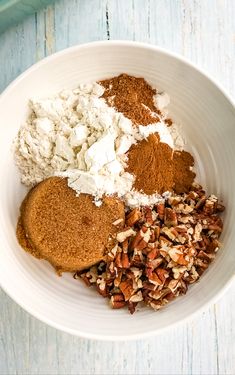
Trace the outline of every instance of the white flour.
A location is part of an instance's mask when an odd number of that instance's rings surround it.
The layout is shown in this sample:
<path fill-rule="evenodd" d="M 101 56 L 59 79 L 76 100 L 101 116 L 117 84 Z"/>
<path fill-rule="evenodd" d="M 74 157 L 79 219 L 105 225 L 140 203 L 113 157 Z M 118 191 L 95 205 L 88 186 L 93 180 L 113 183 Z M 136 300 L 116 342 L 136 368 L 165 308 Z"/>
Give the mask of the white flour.
<path fill-rule="evenodd" d="M 74 90 L 65 90 L 52 97 L 38 100 L 33 98 L 30 102 L 32 113 L 29 119 L 20 129 L 15 142 L 15 158 L 21 174 L 22 182 L 30 187 L 50 176 L 56 175 L 68 177 L 68 185 L 79 193 L 87 193 L 93 195 L 97 203 L 103 194 L 116 194 L 121 197 L 131 206 L 154 203 L 163 197 L 156 194 L 150 197 L 140 193 L 131 191 L 135 179 L 132 175 L 124 171 L 126 160 L 126 153 L 131 145 L 157 131 L 161 141 L 167 143 L 173 148 L 180 148 L 179 136 L 176 125 L 168 128 L 163 119 L 158 123 L 145 126 L 134 127 L 131 121 L 122 114 L 107 105 L 101 97 L 105 89 L 97 83 L 91 84 L 83 84 Z M 164 100 L 161 96 L 161 110 L 164 106 Z"/>

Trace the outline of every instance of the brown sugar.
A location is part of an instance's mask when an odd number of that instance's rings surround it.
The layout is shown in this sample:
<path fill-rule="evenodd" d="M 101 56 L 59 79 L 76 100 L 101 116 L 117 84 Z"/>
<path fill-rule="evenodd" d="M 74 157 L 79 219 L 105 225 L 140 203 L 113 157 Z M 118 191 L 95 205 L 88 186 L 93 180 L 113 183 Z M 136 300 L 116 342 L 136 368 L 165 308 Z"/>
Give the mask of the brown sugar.
<path fill-rule="evenodd" d="M 87 268 L 100 261 L 105 258 L 106 249 L 111 245 L 109 238 L 115 234 L 124 225 L 124 205 L 119 199 L 112 197 L 104 197 L 102 207 L 96 207 L 93 202 L 93 197 L 86 194 L 81 194 L 77 197 L 75 191 L 68 187 L 67 180 L 57 177 L 52 177 L 45 180 L 35 187 L 26 197 L 21 207 L 21 215 L 18 222 L 17 231 L 17 235 L 19 242 L 24 249 L 38 258 L 46 259 L 56 268 L 58 272 L 69 271 L 75 271 Z M 119 219 L 121 219 L 119 225 L 112 224 Z"/>
<path fill-rule="evenodd" d="M 156 90 L 151 87 L 145 80 L 144 78 L 139 78 L 125 74 L 118 75 L 119 76 L 101 81 L 100 83 L 105 89 L 103 97 L 109 105 L 113 106 L 118 111 L 124 114 L 128 118 L 136 125 L 147 125 L 153 123 L 159 122 L 159 117 L 156 115 L 161 113 L 154 104 L 154 95 L 156 94 Z"/>
<path fill-rule="evenodd" d="M 135 189 L 149 195 L 156 193 L 162 194 L 167 191 L 174 191 L 177 193 L 187 192 L 191 187 L 195 177 L 195 173 L 191 171 L 194 161 L 193 157 L 188 152 L 182 151 L 173 151 L 167 144 L 159 142 L 159 136 L 155 134 L 151 134 L 147 139 L 142 141 L 131 147 L 128 153 L 128 165 L 126 171 L 132 174 L 136 177 L 134 185 Z"/>

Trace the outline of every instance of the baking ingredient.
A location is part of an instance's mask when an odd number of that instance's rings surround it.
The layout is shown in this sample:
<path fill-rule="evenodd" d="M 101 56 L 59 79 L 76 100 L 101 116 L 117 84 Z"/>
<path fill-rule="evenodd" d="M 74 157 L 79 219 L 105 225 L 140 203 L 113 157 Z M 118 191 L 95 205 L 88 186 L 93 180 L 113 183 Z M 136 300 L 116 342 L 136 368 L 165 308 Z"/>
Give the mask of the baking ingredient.
<path fill-rule="evenodd" d="M 160 194 L 172 190 L 173 184 L 173 163 L 171 162 L 173 151 L 167 144 L 159 142 L 159 137 L 154 134 L 148 137 L 147 139 L 140 142 L 131 148 L 128 154 L 128 165 L 126 170 L 130 173 L 136 176 L 134 184 L 134 188 L 139 191 L 143 191 L 144 193 L 149 195 L 157 192 Z"/>
<path fill-rule="evenodd" d="M 75 191 L 68 187 L 67 180 L 57 177 L 52 177 L 45 180 L 31 190 L 23 202 L 17 229 L 17 235 L 19 242 L 24 249 L 38 258 L 47 260 L 55 267 L 58 273 L 66 271 L 74 271 L 83 269 L 91 266 L 105 259 L 105 254 L 109 247 L 113 245 L 112 238 L 124 224 L 124 204 L 119 199 L 112 197 L 104 197 L 102 207 L 96 207 L 92 201 L 92 197 L 86 194 L 81 194 L 77 198 Z"/>
<path fill-rule="evenodd" d="M 99 84 L 80 85 L 77 90 L 66 90 L 55 96 L 47 99 L 34 100 L 30 102 L 32 113 L 28 121 L 19 131 L 15 144 L 15 154 L 16 162 L 21 172 L 22 182 L 29 186 L 33 185 L 54 174 L 73 169 L 94 174 L 105 166 L 104 176 L 111 169 L 114 175 L 116 170 L 123 170 L 122 156 L 136 140 L 135 136 L 136 130 L 130 121 L 105 104 L 104 100 L 99 99 L 104 90 Z"/>
<path fill-rule="evenodd" d="M 76 90 L 65 90 L 58 94 L 46 99 L 34 99 L 30 101 L 31 114 L 27 121 L 21 128 L 15 141 L 15 159 L 21 173 L 22 182 L 29 186 L 33 186 L 46 178 L 55 175 L 67 177 L 69 186 L 78 193 L 87 193 L 93 195 L 97 205 L 101 204 L 100 199 L 104 194 L 117 194 L 121 197 L 130 196 L 135 177 L 125 171 L 127 159 L 125 154 L 133 144 L 147 138 L 152 132 L 158 132 L 161 140 L 174 148 L 174 140 L 168 127 L 159 116 L 157 124 L 134 126 L 132 121 L 106 104 L 101 97 L 104 93 L 104 87 L 96 83 L 91 84 L 81 84 Z M 142 79 L 143 88 L 147 88 L 147 92 L 152 94 L 156 90 L 151 90 L 149 85 Z M 150 99 L 147 94 L 146 104 Z M 133 201 L 138 201 L 135 196 Z M 146 202 L 146 197 L 142 197 Z M 136 193 L 132 192 L 132 196 Z"/>
<path fill-rule="evenodd" d="M 144 78 L 139 78 L 125 74 L 122 74 L 116 77 L 101 81 L 100 83 L 105 89 L 103 96 L 110 105 L 115 107 L 117 111 L 122 113 L 128 118 L 132 120 L 134 124 L 142 125 L 146 125 L 158 122 L 160 120 L 159 116 L 160 112 L 155 105 L 154 101 L 154 97 L 156 94 L 156 90 L 151 87 L 145 80 Z"/>
<path fill-rule="evenodd" d="M 128 208 L 133 208 L 143 206 L 154 206 L 155 204 L 162 203 L 169 197 L 171 196 L 171 192 L 167 191 L 162 194 L 156 193 L 150 195 L 142 193 L 134 189 L 130 190 L 132 191 L 127 192 L 123 198 L 125 203 Z"/>
<path fill-rule="evenodd" d="M 130 312 L 134 314 L 137 304 L 143 303 L 157 311 L 177 297 L 186 293 L 189 286 L 197 281 L 213 260 L 220 246 L 219 238 L 223 228 L 223 224 L 219 214 L 225 207 L 218 203 L 218 199 L 212 195 L 208 197 L 199 185 L 195 185 L 194 189 L 187 194 L 175 195 L 171 197 L 164 203 L 159 204 L 152 209 L 148 207 L 137 208 L 126 213 L 126 226 L 117 234 L 118 241 L 108 255 L 108 261 L 81 272 L 77 272 L 74 277 L 83 279 L 87 285 L 94 285 L 102 296 L 110 298 L 111 308 L 118 309 L 127 306 Z"/>
<path fill-rule="evenodd" d="M 101 81 L 100 83 L 105 89 L 102 97 L 104 98 L 109 106 L 113 107 L 130 119 L 134 124 L 138 124 L 140 133 L 147 138 L 150 133 L 158 132 L 160 136 L 161 142 L 167 143 L 170 147 L 181 151 L 186 143 L 183 137 L 183 132 L 181 127 L 177 124 L 177 125 L 169 118 L 167 118 L 168 114 L 167 108 L 170 102 L 170 98 L 168 94 L 164 92 L 158 92 L 148 84 L 144 78 L 139 78 L 125 74 L 121 74 L 121 75 Z"/>
<path fill-rule="evenodd" d="M 195 177 L 195 173 L 191 170 L 194 164 L 194 160 L 191 154 L 185 151 L 174 151 L 173 156 L 173 161 L 174 183 L 174 191 L 177 193 L 186 192 L 190 190 L 193 181 Z"/>
<path fill-rule="evenodd" d="M 168 94 L 164 92 L 160 92 L 162 93 L 156 93 L 158 94 L 154 96 L 153 99 L 155 107 L 159 109 L 157 110 L 164 111 L 166 107 L 167 108 L 170 103 L 170 98 Z"/>
<path fill-rule="evenodd" d="M 142 141 L 131 147 L 128 153 L 128 164 L 126 171 L 134 175 L 135 176 L 134 189 L 149 195 L 156 193 L 161 194 L 167 191 L 174 191 L 178 193 L 187 192 L 191 187 L 195 177 L 195 173 L 191 169 L 194 163 L 194 159 L 188 152 L 182 151 L 174 151 L 167 144 L 160 142 L 159 136 L 155 134 L 151 134 L 147 139 Z"/>

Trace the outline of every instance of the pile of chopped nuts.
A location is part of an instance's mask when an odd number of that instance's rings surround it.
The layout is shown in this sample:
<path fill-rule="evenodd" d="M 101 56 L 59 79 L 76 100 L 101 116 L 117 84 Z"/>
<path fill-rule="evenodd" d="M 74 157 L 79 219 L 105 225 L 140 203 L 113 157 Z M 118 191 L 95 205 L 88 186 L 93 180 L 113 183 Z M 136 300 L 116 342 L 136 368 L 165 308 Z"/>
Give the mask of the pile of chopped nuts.
<path fill-rule="evenodd" d="M 215 257 L 216 253 L 220 246 L 219 239 L 223 226 L 222 219 L 218 216 L 224 209 L 223 205 L 219 204 L 218 199 L 214 195 L 206 196 L 205 192 L 200 185 L 196 185 L 188 194 L 173 195 L 164 202 L 152 207 L 143 207 L 127 212 L 124 229 L 117 234 L 115 247 L 107 254 L 107 262 L 103 262 L 84 271 L 78 272 L 73 277 L 82 278 L 88 286 L 94 285 L 103 297 L 109 297 L 111 305 L 115 310 L 127 306 L 132 315 L 135 311 L 137 304 L 141 302 L 157 310 L 178 296 L 187 293 L 188 285 L 197 281 Z"/>

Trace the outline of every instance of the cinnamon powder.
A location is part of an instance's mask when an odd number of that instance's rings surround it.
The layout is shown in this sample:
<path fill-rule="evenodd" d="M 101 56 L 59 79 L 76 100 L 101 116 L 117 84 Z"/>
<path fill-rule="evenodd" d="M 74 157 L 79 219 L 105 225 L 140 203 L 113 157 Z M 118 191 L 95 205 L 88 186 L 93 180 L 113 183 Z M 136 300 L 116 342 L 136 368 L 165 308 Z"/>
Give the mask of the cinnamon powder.
<path fill-rule="evenodd" d="M 144 78 L 139 78 L 127 75 L 128 74 L 122 74 L 118 76 L 110 79 L 101 81 L 100 84 L 106 89 L 102 97 L 105 99 L 108 104 L 114 107 L 118 111 L 124 114 L 128 118 L 136 125 L 146 125 L 158 122 L 160 118 L 156 115 L 161 113 L 155 106 L 153 98 L 157 91 L 151 87 L 145 80 Z"/>
<path fill-rule="evenodd" d="M 196 175 L 191 169 L 192 168 L 194 164 L 194 160 L 193 156 L 189 153 L 185 151 L 174 151 L 173 156 L 173 163 L 174 179 L 174 183 L 173 190 L 178 194 L 185 192 L 187 192 L 191 189 L 192 185 L 193 182 Z"/>
<path fill-rule="evenodd" d="M 194 163 L 193 157 L 187 152 L 173 151 L 167 144 L 159 142 L 159 135 L 153 134 L 148 137 L 148 138 L 131 147 L 128 153 L 128 165 L 126 171 L 132 174 L 136 177 L 134 185 L 135 189 L 149 195 L 156 193 L 162 194 L 167 191 L 175 191 L 177 194 L 189 191 L 195 177 L 195 173 L 191 171 L 190 167 L 192 167 Z"/>
<path fill-rule="evenodd" d="M 127 172 L 128 172 L 136 176 L 134 187 L 137 191 L 142 191 L 146 194 L 151 195 L 157 191 L 159 194 L 172 189 L 173 183 L 173 168 L 172 157 L 173 151 L 167 144 L 159 142 L 159 136 L 155 134 L 149 136 L 147 140 L 144 140 L 131 147 L 128 154 L 128 163 Z"/>
<path fill-rule="evenodd" d="M 149 195 L 156 193 L 161 194 L 166 191 L 175 191 L 177 194 L 189 191 L 195 177 L 195 173 L 190 170 L 194 164 L 194 160 L 191 154 L 185 151 L 173 151 L 167 144 L 160 142 L 159 136 L 156 133 L 149 136 L 148 138 L 132 146 L 128 153 L 128 164 L 126 171 L 133 174 L 135 178 L 134 188 Z M 126 74 L 122 74 L 113 78 L 101 81 L 100 83 L 105 89 L 103 97 L 109 105 L 115 107 L 115 109 L 122 113 L 136 125 L 146 125 L 157 122 L 161 113 L 154 105 L 154 96 L 157 92 L 142 78 L 133 77 Z M 172 119 L 164 119 L 168 126 L 172 125 Z"/>

